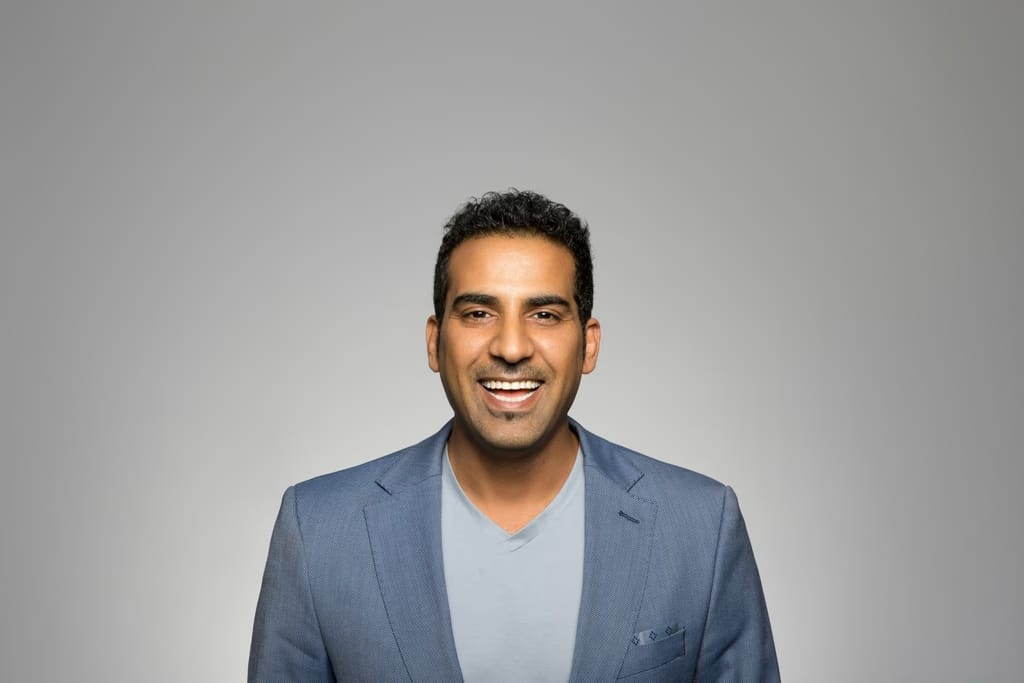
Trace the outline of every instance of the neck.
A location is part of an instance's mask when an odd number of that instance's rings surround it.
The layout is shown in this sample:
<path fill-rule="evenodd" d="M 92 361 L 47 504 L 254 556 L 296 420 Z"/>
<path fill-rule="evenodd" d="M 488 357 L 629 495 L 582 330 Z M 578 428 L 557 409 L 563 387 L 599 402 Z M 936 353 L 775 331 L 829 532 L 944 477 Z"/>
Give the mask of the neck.
<path fill-rule="evenodd" d="M 567 423 L 542 446 L 526 452 L 505 452 L 482 448 L 467 437 L 464 431 L 455 426 L 448 442 L 448 454 L 452 469 L 462 489 L 477 508 L 506 531 L 513 532 L 523 527 L 546 507 L 561 489 L 571 472 L 579 447 L 578 439 Z"/>

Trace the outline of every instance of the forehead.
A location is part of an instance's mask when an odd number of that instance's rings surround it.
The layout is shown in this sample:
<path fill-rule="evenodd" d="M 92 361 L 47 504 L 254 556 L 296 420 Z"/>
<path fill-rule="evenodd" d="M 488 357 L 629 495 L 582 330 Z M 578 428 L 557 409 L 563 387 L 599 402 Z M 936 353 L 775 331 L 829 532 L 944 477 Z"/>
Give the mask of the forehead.
<path fill-rule="evenodd" d="M 574 285 L 575 266 L 572 254 L 567 247 L 542 236 L 518 235 L 488 235 L 467 239 L 453 250 L 448 265 L 448 299 L 469 291 L 482 293 L 499 294 L 501 290 L 529 294 L 559 294 L 570 299 Z"/>

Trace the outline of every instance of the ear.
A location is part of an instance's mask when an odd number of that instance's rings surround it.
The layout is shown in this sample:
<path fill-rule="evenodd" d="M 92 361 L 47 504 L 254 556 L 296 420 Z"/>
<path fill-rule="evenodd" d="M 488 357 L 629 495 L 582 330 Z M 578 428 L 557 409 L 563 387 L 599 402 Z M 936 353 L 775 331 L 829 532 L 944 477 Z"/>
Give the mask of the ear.
<path fill-rule="evenodd" d="M 431 314 L 428 319 L 426 325 L 426 342 L 428 361 L 428 365 L 433 372 L 439 372 L 438 353 L 438 346 L 440 330 L 440 325 L 436 316 Z"/>
<path fill-rule="evenodd" d="M 582 373 L 587 374 L 591 373 L 596 367 L 600 347 L 601 335 L 600 322 L 594 318 L 590 318 L 584 326 L 585 346 Z"/>

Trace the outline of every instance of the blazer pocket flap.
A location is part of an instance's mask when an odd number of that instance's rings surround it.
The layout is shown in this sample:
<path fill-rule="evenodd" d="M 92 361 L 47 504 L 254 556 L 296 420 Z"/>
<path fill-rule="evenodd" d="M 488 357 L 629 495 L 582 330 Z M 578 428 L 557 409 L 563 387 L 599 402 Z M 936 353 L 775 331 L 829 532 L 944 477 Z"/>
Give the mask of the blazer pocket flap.
<path fill-rule="evenodd" d="M 632 675 L 658 667 L 672 660 L 685 655 L 685 628 L 673 625 L 657 629 L 650 629 L 634 634 L 619 674 L 620 678 Z"/>

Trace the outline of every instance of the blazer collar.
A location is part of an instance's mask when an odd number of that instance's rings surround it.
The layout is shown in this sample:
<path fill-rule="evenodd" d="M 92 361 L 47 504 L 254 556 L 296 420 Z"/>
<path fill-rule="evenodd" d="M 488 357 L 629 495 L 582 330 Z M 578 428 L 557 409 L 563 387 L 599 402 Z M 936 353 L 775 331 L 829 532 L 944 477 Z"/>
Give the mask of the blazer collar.
<path fill-rule="evenodd" d="M 435 477 L 440 477 L 442 470 L 442 458 L 454 420 L 449 420 L 438 432 L 420 442 L 401 451 L 390 466 L 377 478 L 376 483 L 388 493 L 394 495 L 408 488 L 413 487 Z"/>
<path fill-rule="evenodd" d="M 379 476 L 376 484 L 392 495 L 404 489 L 417 485 L 431 478 L 440 476 L 442 469 L 442 457 L 454 422 L 450 419 L 438 432 L 406 450 L 411 457 L 396 458 L 394 464 Z M 570 426 L 579 438 L 587 467 L 593 468 L 615 485 L 628 492 L 645 474 L 622 455 L 623 448 L 589 432 L 573 419 L 569 418 Z"/>
<path fill-rule="evenodd" d="M 589 432 L 577 422 L 570 418 L 570 425 L 579 438 L 585 459 L 585 465 L 594 469 L 606 478 L 614 485 L 628 492 L 641 480 L 645 474 L 629 460 L 622 457 L 623 448 Z"/>
<path fill-rule="evenodd" d="M 584 455 L 585 473 L 585 537 L 583 586 L 570 681 L 593 681 L 616 680 L 633 635 L 637 630 L 637 620 L 647 577 L 657 511 L 656 502 L 635 496 L 631 491 L 644 475 L 627 456 L 627 450 L 588 432 L 575 422 L 570 422 L 579 436 Z"/>
<path fill-rule="evenodd" d="M 462 681 L 455 648 L 443 570 L 440 512 L 442 459 L 452 424 L 451 420 L 434 435 L 406 450 L 376 481 L 389 496 L 364 508 L 375 568 L 387 614 L 411 679 Z M 585 539 L 583 586 L 571 675 L 571 681 L 613 680 L 617 676 L 636 625 L 651 550 L 657 505 L 630 493 L 644 473 L 623 456 L 626 450 L 588 432 L 577 421 L 569 420 L 580 441 L 585 467 Z"/>
<path fill-rule="evenodd" d="M 441 459 L 451 426 L 450 421 L 439 432 L 402 453 L 375 482 L 390 495 L 363 508 L 376 574 L 390 625 L 411 681 L 428 680 L 462 681 L 452 630 L 443 567 L 440 515 L 441 507 Z"/>

